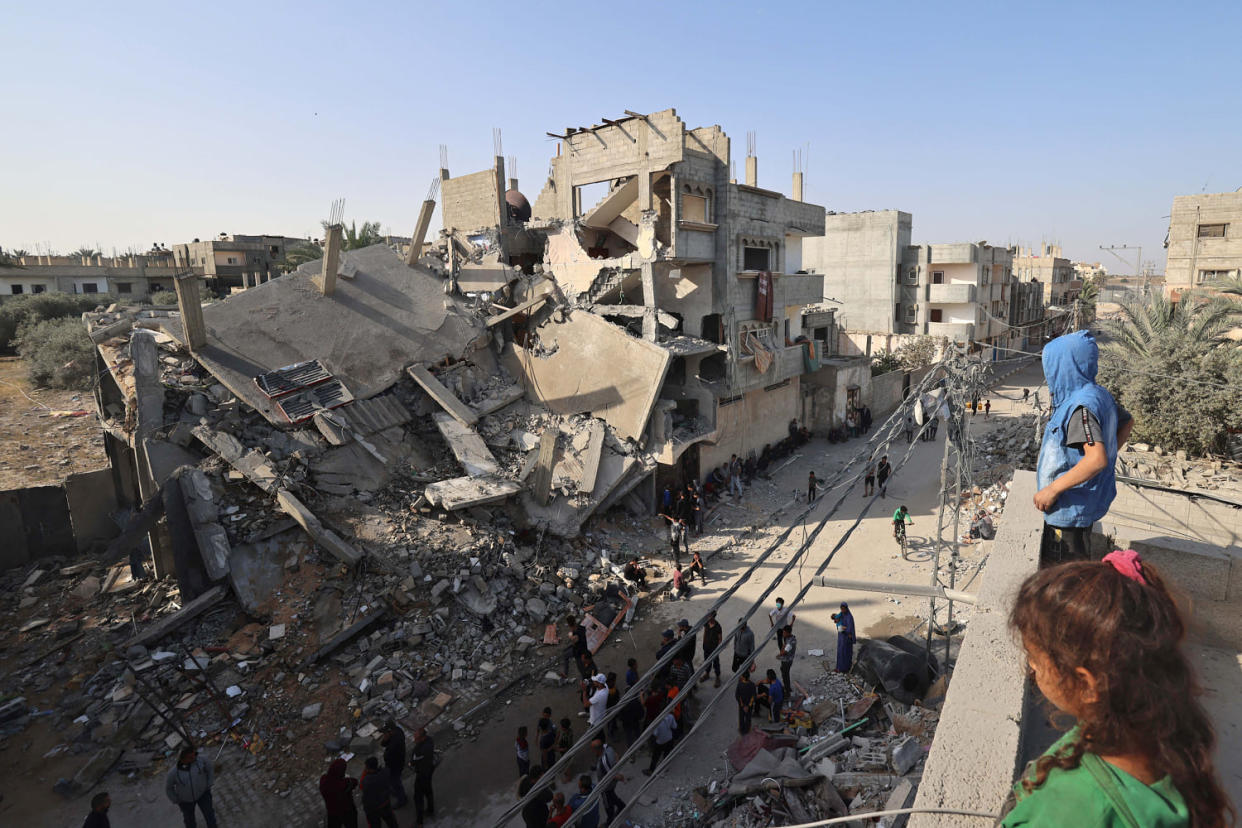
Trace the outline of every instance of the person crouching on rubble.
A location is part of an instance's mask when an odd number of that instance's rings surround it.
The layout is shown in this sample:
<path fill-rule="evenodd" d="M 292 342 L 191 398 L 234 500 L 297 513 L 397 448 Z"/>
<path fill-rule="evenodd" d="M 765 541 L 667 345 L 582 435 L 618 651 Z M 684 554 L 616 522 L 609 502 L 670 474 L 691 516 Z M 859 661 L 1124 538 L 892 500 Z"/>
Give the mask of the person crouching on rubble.
<path fill-rule="evenodd" d="M 1013 791 L 1014 807 L 1002 820 L 1002 826 L 1143 826 L 1147 828 L 1215 828 L 1234 815 L 1213 765 L 1215 736 L 1183 647 L 1186 626 L 1159 573 L 1131 550 L 1111 552 L 1100 562 L 1069 562 L 1038 571 L 1022 585 L 1008 622 L 1019 637 L 1038 688 L 1053 706 L 1076 719 L 1075 726 L 1023 772 Z"/>
<path fill-rule="evenodd" d="M 626 564 L 623 570 L 623 577 L 628 581 L 634 584 L 639 590 L 646 591 L 647 587 L 647 572 L 640 564 L 639 558 L 633 557 L 630 562 Z"/>
<path fill-rule="evenodd" d="M 1046 514 L 1041 558 L 1044 564 L 1073 560 L 1086 560 L 1089 556 L 1089 537 L 1093 524 L 1106 515 L 1116 495 L 1115 464 L 1119 447 L 1125 443 L 1133 426 L 1133 418 L 1117 405 L 1110 393 L 1096 383 L 1099 348 L 1089 331 L 1079 331 L 1056 338 L 1043 349 L 1042 362 L 1047 383 L 1053 397 L 1053 408 L 1043 436 L 1037 471 L 1039 490 L 1034 497 L 1034 506 Z"/>

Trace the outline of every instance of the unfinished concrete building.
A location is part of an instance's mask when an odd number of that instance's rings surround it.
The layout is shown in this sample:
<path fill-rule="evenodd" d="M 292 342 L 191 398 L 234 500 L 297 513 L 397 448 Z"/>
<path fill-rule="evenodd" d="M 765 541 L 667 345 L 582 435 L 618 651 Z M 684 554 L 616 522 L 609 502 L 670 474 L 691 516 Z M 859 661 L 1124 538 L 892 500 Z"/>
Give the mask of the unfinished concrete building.
<path fill-rule="evenodd" d="M 1166 243 L 1167 259 L 1165 273 L 1166 289 L 1173 294 L 1193 289 L 1210 288 L 1219 282 L 1242 276 L 1242 189 L 1235 192 L 1178 196 L 1174 198 Z"/>
<path fill-rule="evenodd" d="M 520 298 L 553 289 L 562 307 L 534 310 L 530 318 L 509 321 L 513 343 L 503 360 L 531 395 L 555 410 L 593 412 L 645 447 L 667 476 L 698 477 L 736 452 L 742 456 L 786 435 L 789 420 L 806 418 L 800 379 L 820 356 L 803 329 L 801 310 L 823 296 L 822 277 L 801 272 L 803 238 L 823 233 L 823 209 L 757 186 L 757 158 L 748 156 L 746 183 L 730 182 L 730 140 L 718 126 L 689 129 L 672 109 L 565 131 L 533 208 L 512 181 L 505 189 L 504 159 L 497 156 L 494 168 L 455 178 L 442 171 L 445 236 L 452 241 L 440 255 L 463 291 L 511 291 Z M 639 369 L 624 377 L 627 364 Z"/>
<path fill-rule="evenodd" d="M 1044 286 L 1044 301 L 1052 306 L 1065 306 L 1073 303 L 1081 290 L 1083 283 L 1073 262 L 1062 255 L 1062 248 L 1058 245 L 1043 243 L 1038 249 L 1018 247 L 1014 255 L 1012 264 L 1015 276 L 1022 281 L 1036 280 Z"/>

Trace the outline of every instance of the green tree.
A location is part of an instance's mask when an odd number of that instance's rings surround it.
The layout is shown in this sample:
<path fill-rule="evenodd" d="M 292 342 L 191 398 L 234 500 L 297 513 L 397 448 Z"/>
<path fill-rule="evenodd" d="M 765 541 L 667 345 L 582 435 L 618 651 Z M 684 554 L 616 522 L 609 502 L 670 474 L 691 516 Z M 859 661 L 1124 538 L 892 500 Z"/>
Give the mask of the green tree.
<path fill-rule="evenodd" d="M 1100 286 L 1095 278 L 1087 278 L 1084 282 L 1076 300 L 1079 314 L 1078 319 L 1080 328 L 1085 328 L 1095 321 L 1098 301 L 1100 294 Z"/>
<path fill-rule="evenodd" d="M 1223 335 L 1242 319 L 1242 305 L 1218 297 L 1210 298 L 1192 291 L 1175 303 L 1160 293 L 1122 304 L 1121 317 L 1103 322 L 1104 337 L 1098 381 L 1136 418 L 1132 439 L 1199 455 L 1222 450 L 1228 428 L 1242 427 L 1242 352 Z"/>
<path fill-rule="evenodd" d="M 26 362 L 30 379 L 35 386 L 75 390 L 89 390 L 92 386 L 95 364 L 95 348 L 81 319 L 72 317 L 40 321 L 22 328 L 17 339 L 18 352 Z"/>
<path fill-rule="evenodd" d="M 93 257 L 99 255 L 101 253 L 93 248 L 84 246 L 72 251 L 69 255 L 72 257 Z"/>
<path fill-rule="evenodd" d="M 343 228 L 343 242 L 342 246 L 344 250 L 355 250 L 381 242 L 383 237 L 380 231 L 380 223 L 365 221 L 359 229 L 353 221 L 349 226 Z"/>
<path fill-rule="evenodd" d="M 322 258 L 323 254 L 322 248 L 310 242 L 287 248 L 282 268 L 286 272 L 291 272 L 304 263 Z"/>
<path fill-rule="evenodd" d="M 0 267 L 17 268 L 25 267 L 18 262 L 22 255 L 26 255 L 26 251 L 6 251 L 0 247 Z"/>
<path fill-rule="evenodd" d="M 894 351 L 884 351 L 873 355 L 871 361 L 871 376 L 877 376 L 898 370 L 902 367 L 900 356 Z"/>
<path fill-rule="evenodd" d="M 1242 297 L 1242 276 L 1235 276 L 1216 280 L 1210 284 L 1211 289 L 1225 295 Z"/>

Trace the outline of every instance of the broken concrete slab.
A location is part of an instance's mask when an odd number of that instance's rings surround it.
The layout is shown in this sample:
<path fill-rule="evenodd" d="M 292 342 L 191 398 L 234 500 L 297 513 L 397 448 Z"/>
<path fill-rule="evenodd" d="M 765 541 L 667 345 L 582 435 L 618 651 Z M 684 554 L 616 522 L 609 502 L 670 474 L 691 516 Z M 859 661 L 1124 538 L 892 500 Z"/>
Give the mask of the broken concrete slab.
<path fill-rule="evenodd" d="M 525 392 L 519 384 L 513 384 L 486 398 L 471 406 L 471 408 L 479 418 L 487 416 L 522 398 Z"/>
<path fill-rule="evenodd" d="M 196 438 L 249 480 L 266 492 L 273 493 L 280 483 L 280 475 L 261 453 L 254 449 L 246 449 L 238 439 L 227 432 L 217 431 L 205 426 L 201 425 L 193 428 L 193 433 Z"/>
<path fill-rule="evenodd" d="M 335 635 L 303 660 L 302 666 L 305 667 L 315 663 L 333 652 L 373 625 L 386 615 L 388 611 L 387 607 L 379 607 L 372 610 L 349 626 Z"/>
<path fill-rule="evenodd" d="M 486 344 L 485 327 L 459 298 L 444 295 L 442 280 L 421 267 L 409 268 L 402 257 L 383 243 L 342 253 L 341 271 L 357 268 L 354 278 L 338 280 L 333 295 L 325 298 L 312 282 L 323 261 L 308 262 L 296 271 L 202 308 L 208 342 L 194 354 L 202 365 L 243 402 L 277 426 L 288 427 L 276 401 L 265 396 L 253 382 L 254 377 L 283 366 L 318 359 L 359 399 L 371 398 L 395 384 L 409 362 L 431 363 L 448 356 L 458 358 L 471 349 Z M 179 319 L 161 320 L 164 329 L 184 343 L 185 336 Z"/>
<path fill-rule="evenodd" d="M 602 423 L 594 420 L 589 427 L 589 437 L 586 447 L 580 456 L 582 469 L 578 484 L 579 491 L 590 493 L 594 491 L 604 443 L 605 431 Z"/>
<path fill-rule="evenodd" d="M 506 369 L 521 381 L 529 398 L 543 404 L 555 413 L 568 415 L 588 412 L 610 424 L 622 439 L 641 440 L 672 358 L 665 349 L 627 334 L 623 329 L 587 311 L 567 311 L 564 323 L 544 325 L 537 330 L 541 348 L 529 350 L 512 343 L 506 346 L 502 360 Z"/>
<path fill-rule="evenodd" d="M 327 551 L 347 566 L 354 566 L 362 557 L 362 553 L 323 525 L 319 519 L 297 498 L 286 489 L 280 489 L 276 494 L 278 504 L 283 511 L 298 522 L 316 544 Z"/>
<path fill-rule="evenodd" d="M 484 476 L 482 477 L 464 477 L 444 480 L 428 485 L 424 491 L 424 495 L 431 504 L 449 511 L 459 510 L 500 501 L 512 496 L 521 490 L 521 484 L 495 477 Z"/>
<path fill-rule="evenodd" d="M 416 364 L 408 367 L 407 372 L 443 409 L 464 426 L 473 426 L 478 420 L 477 415 L 451 391 L 442 384 L 427 369 L 424 365 Z"/>
<path fill-rule="evenodd" d="M 539 447 L 535 467 L 535 475 L 532 482 L 532 489 L 535 500 L 542 506 L 547 506 L 551 496 L 550 491 L 552 480 L 553 467 L 560 430 L 558 426 L 553 425 L 544 430 L 540 438 Z"/>
<path fill-rule="evenodd" d="M 236 546 L 230 552 L 228 577 L 234 593 L 245 610 L 252 615 L 259 615 L 261 606 L 284 581 L 284 559 L 297 544 L 291 544 L 285 536 L 264 541 Z"/>
<path fill-rule="evenodd" d="M 531 310 L 546 300 L 553 293 L 553 289 L 549 286 L 534 297 L 523 302 L 514 307 L 494 316 L 488 318 L 486 325 L 490 328 L 500 324 L 517 315 Z"/>
<path fill-rule="evenodd" d="M 497 474 L 501 469 L 480 435 L 472 429 L 464 426 L 456 419 L 442 412 L 435 412 L 432 416 L 436 426 L 446 441 L 458 461 L 469 475 L 473 477 Z"/>

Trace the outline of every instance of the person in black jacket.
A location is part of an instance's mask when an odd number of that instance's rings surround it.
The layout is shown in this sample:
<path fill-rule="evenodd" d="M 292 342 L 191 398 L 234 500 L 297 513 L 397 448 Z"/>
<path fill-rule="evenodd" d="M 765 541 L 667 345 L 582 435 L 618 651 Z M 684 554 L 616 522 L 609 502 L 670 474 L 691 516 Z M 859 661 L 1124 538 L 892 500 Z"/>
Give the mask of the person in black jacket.
<path fill-rule="evenodd" d="M 401 779 L 406 759 L 406 745 L 404 732 L 393 719 L 389 719 L 385 724 L 382 732 L 381 743 L 384 749 L 383 753 L 385 769 L 390 777 L 390 782 L 395 808 L 402 808 L 409 802 Z"/>
<path fill-rule="evenodd" d="M 536 794 L 534 798 L 523 807 L 521 812 L 526 828 L 547 828 L 549 812 L 548 804 L 553 800 L 553 793 L 550 787 L 545 787 Z M 524 798 L 543 774 L 543 769 L 536 765 L 519 787 L 518 795 Z"/>
<path fill-rule="evenodd" d="M 106 792 L 100 792 L 91 799 L 91 811 L 86 818 L 83 824 L 83 828 L 110 828 L 110 821 L 107 812 L 111 804 L 110 795 Z"/>
<path fill-rule="evenodd" d="M 360 783 L 363 808 L 368 825 L 372 828 L 377 828 L 382 824 L 392 828 L 399 828 L 391 801 L 390 775 L 380 768 L 378 757 L 372 756 L 366 759 L 364 772 Z"/>
<path fill-rule="evenodd" d="M 424 804 L 426 816 L 433 817 L 435 812 L 432 778 L 435 768 L 434 741 L 424 728 L 420 728 L 415 732 L 413 754 L 410 762 L 415 771 L 414 786 L 414 800 L 416 815 L 415 826 L 418 828 L 423 825 L 424 813 Z"/>

